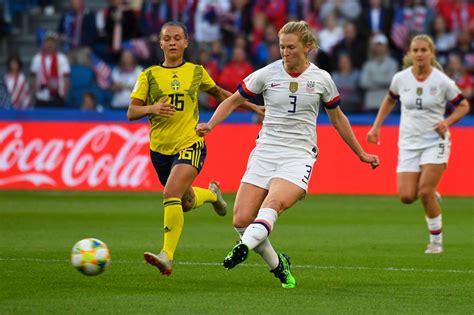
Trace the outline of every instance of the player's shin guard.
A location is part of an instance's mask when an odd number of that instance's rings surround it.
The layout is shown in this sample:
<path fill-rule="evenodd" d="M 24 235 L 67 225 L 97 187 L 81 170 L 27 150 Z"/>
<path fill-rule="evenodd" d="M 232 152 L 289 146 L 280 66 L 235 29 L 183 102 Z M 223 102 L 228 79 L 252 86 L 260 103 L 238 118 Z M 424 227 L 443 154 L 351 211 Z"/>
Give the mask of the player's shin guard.
<path fill-rule="evenodd" d="M 215 202 L 217 199 L 216 195 L 211 191 L 208 189 L 206 189 L 198 187 L 192 187 L 195 197 L 195 202 L 193 208 L 193 209 L 197 208 L 201 206 L 206 202 Z"/>
<path fill-rule="evenodd" d="M 178 244 L 184 223 L 184 218 L 183 211 L 180 198 L 165 198 L 163 202 L 164 208 L 164 241 L 163 250 L 167 255 L 170 260 L 173 260 L 174 253 Z"/>
<path fill-rule="evenodd" d="M 249 249 L 253 249 L 256 247 L 266 239 L 270 233 L 278 217 L 278 213 L 274 209 L 268 208 L 263 208 L 259 210 L 257 217 L 247 228 L 241 239 L 243 243 L 247 245 Z"/>

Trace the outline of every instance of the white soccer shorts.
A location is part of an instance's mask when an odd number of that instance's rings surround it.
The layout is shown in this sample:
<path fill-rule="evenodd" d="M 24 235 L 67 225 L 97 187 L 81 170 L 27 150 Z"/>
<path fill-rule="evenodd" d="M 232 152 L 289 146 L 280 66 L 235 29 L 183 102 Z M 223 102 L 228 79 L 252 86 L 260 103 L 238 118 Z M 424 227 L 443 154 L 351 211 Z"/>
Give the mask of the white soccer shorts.
<path fill-rule="evenodd" d="M 250 155 L 248 160 L 247 169 L 241 181 L 241 182 L 251 184 L 269 190 L 270 182 L 273 178 L 280 178 L 288 181 L 302 188 L 307 192 L 308 188 L 308 185 L 316 158 L 306 154 L 299 153 L 301 156 L 289 158 L 287 157 L 283 158 L 277 154 L 272 154 L 268 152 L 258 152 L 255 148 Z"/>
<path fill-rule="evenodd" d="M 451 145 L 451 141 L 444 141 L 436 145 L 421 149 L 411 150 L 399 149 L 397 173 L 406 172 L 421 172 L 421 166 L 428 164 L 447 164 L 449 159 Z"/>

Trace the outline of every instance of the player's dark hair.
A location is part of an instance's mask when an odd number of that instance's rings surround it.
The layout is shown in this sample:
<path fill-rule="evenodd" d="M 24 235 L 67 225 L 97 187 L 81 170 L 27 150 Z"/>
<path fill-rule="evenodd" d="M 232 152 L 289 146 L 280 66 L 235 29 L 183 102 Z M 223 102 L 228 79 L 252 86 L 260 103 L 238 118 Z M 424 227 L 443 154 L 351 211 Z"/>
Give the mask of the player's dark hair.
<path fill-rule="evenodd" d="M 168 21 L 170 22 L 166 22 L 161 28 L 159 35 L 160 40 L 161 40 L 163 31 L 166 27 L 172 26 L 176 26 L 181 28 L 183 31 L 186 40 L 187 38 L 188 40 L 188 33 L 187 28 L 183 23 L 175 21 Z"/>

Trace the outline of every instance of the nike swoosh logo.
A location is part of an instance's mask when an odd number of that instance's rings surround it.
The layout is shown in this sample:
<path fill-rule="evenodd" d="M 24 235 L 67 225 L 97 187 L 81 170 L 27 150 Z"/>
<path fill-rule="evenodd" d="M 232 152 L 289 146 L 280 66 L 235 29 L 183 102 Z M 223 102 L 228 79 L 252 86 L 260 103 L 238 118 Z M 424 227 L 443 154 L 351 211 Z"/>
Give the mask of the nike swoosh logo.
<path fill-rule="evenodd" d="M 271 87 L 273 87 L 281 85 L 282 84 L 271 83 Z"/>

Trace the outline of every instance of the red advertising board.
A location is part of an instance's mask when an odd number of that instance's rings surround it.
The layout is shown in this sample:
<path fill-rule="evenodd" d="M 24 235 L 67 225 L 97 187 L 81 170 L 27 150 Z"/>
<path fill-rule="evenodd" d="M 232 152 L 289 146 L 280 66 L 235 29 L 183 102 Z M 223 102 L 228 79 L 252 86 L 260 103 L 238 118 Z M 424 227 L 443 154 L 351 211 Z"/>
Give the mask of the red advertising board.
<path fill-rule="evenodd" d="M 162 190 L 149 158 L 148 123 L 28 122 L 0 122 L 0 189 L 104 190 L 155 191 Z M 382 166 L 375 170 L 360 162 L 340 138 L 331 126 L 318 126 L 318 145 L 320 152 L 309 187 L 309 193 L 354 194 L 396 194 L 396 172 L 398 127 L 384 127 L 381 134 L 382 142 L 379 146 L 366 144 L 365 137 L 369 126 L 353 126 L 356 136 L 368 152 L 379 154 Z M 199 186 L 206 186 L 210 180 L 218 180 L 226 193 L 236 191 L 246 166 L 248 156 L 254 145 L 260 126 L 248 124 L 225 124 L 218 127 L 206 138 L 208 153 L 204 167 L 195 184 Z M 474 128 L 451 128 L 453 143 L 449 166 L 443 177 L 439 190 L 444 195 L 474 196 L 474 169 L 471 163 L 474 147 Z"/>

